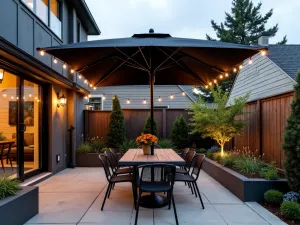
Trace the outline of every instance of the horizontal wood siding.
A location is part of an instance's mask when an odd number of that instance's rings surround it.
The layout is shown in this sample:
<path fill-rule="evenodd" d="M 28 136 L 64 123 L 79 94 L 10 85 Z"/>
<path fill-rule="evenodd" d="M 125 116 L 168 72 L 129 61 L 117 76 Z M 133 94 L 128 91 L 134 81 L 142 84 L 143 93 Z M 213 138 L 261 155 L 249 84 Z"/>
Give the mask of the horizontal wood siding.
<path fill-rule="evenodd" d="M 242 135 L 235 137 L 233 141 L 233 146 L 238 149 L 249 148 L 249 150 L 255 153 L 260 153 L 264 155 L 264 159 L 269 162 L 274 161 L 279 168 L 283 168 L 283 163 L 285 158 L 283 150 L 282 145 L 286 123 L 286 121 L 291 111 L 290 105 L 293 98 L 293 92 L 291 92 L 286 94 L 253 102 L 248 104 L 245 108 L 245 111 L 250 112 L 241 119 L 244 119 L 246 123 Z M 230 144 L 228 144 L 226 149 L 230 149 Z"/>
<path fill-rule="evenodd" d="M 114 95 L 118 95 L 122 109 L 150 109 L 150 90 L 149 86 L 145 85 L 133 85 L 131 86 L 117 86 L 101 87 L 91 93 L 93 97 L 105 94 L 106 99 L 103 103 L 103 110 L 112 110 L 112 99 Z M 154 106 L 169 106 L 169 108 L 182 109 L 190 108 L 192 101 L 187 95 L 183 96 L 182 91 L 177 85 L 167 85 L 163 86 L 155 85 L 154 88 Z M 130 104 L 125 103 L 129 97 L 130 101 Z M 162 99 L 161 103 L 158 101 L 159 95 Z M 143 104 L 144 99 L 146 98 L 147 104 Z M 173 94 L 174 98 L 170 99 L 170 94 Z"/>
<path fill-rule="evenodd" d="M 110 120 L 111 111 L 85 111 L 85 137 L 93 137 L 106 138 L 109 126 Z M 135 109 L 123 109 L 126 133 L 126 137 L 131 138 L 135 138 L 140 135 L 144 127 L 145 122 L 149 115 L 149 110 Z M 185 117 L 188 123 L 188 115 L 186 110 L 158 109 L 154 111 L 154 115 L 158 125 L 158 137 L 163 138 L 171 137 L 172 128 L 175 119 L 182 115 Z"/>
<path fill-rule="evenodd" d="M 234 98 L 245 95 L 248 91 L 250 94 L 250 98 L 249 96 L 248 102 L 254 101 L 259 99 L 263 99 L 268 97 L 275 96 L 292 91 L 295 84 L 295 81 L 290 77 L 282 70 L 271 60 L 266 56 L 261 56 L 261 54 L 257 54 L 252 58 L 253 62 L 250 66 L 247 59 L 246 62 L 245 60 L 243 69 L 240 71 L 236 79 L 230 94 L 228 102 L 228 105 L 233 102 Z"/>

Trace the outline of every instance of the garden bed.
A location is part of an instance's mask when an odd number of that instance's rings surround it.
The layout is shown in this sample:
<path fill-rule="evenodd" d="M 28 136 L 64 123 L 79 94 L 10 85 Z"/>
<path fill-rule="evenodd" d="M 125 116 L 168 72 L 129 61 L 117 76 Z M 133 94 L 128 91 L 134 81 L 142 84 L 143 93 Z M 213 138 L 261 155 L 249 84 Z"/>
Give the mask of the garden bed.
<path fill-rule="evenodd" d="M 274 189 L 284 192 L 288 191 L 288 185 L 286 179 L 271 180 L 266 180 L 262 178 L 249 178 L 234 171 L 210 159 L 206 158 L 205 162 L 203 164 L 203 170 L 212 177 L 220 183 L 240 199 L 245 202 L 248 201 L 257 201 L 259 202 L 263 200 L 264 194 L 267 190 Z"/>
<path fill-rule="evenodd" d="M 99 154 L 101 153 L 83 153 L 77 152 L 76 155 L 76 166 L 79 167 L 101 167 L 100 159 L 99 158 Z"/>
<path fill-rule="evenodd" d="M 25 186 L 13 196 L 7 197 L 0 201 L 0 212 L 1 224 L 18 225 L 22 225 L 24 224 L 33 217 L 39 212 L 39 204 L 38 187 L 32 186 Z"/>

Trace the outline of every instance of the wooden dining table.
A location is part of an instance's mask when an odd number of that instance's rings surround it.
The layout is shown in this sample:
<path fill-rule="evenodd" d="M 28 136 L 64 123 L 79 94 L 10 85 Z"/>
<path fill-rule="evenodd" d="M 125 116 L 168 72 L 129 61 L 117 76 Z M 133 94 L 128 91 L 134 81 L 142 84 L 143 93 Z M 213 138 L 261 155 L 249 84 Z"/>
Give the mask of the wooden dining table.
<path fill-rule="evenodd" d="M 119 161 L 119 166 L 132 166 L 136 167 L 142 165 L 146 165 L 160 163 L 171 164 L 177 166 L 185 166 L 185 161 L 172 149 L 154 149 L 154 155 L 144 155 L 142 149 L 129 149 L 122 157 Z M 168 201 L 166 197 L 162 195 L 155 194 L 154 192 L 149 195 L 142 196 L 140 202 L 140 206 L 147 208 L 160 208 L 168 205 Z"/>

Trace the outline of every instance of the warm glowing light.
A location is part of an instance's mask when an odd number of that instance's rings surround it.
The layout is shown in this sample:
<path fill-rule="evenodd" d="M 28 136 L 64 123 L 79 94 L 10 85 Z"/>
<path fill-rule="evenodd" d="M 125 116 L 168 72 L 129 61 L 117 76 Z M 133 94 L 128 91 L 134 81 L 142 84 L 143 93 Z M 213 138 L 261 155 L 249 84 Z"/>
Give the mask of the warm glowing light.
<path fill-rule="evenodd" d="M 253 62 L 254 61 L 250 58 L 248 63 L 251 65 Z"/>
<path fill-rule="evenodd" d="M 40 102 L 40 100 L 38 99 L 35 101 Z"/>
<path fill-rule="evenodd" d="M 102 99 L 105 100 L 106 100 L 105 94 L 104 93 Z"/>
<path fill-rule="evenodd" d="M 128 98 L 126 102 L 128 104 L 130 104 L 130 99 Z"/>
<path fill-rule="evenodd" d="M 55 57 L 53 61 L 56 65 L 57 63 L 58 62 L 56 58 Z"/>
<path fill-rule="evenodd" d="M 78 78 L 81 79 L 83 77 L 80 75 L 78 75 Z"/>
<path fill-rule="evenodd" d="M 29 94 L 30 99 L 32 96 L 32 94 Z"/>
<path fill-rule="evenodd" d="M 198 91 L 198 90 L 195 86 L 193 89 L 193 92 L 197 93 Z"/>
<path fill-rule="evenodd" d="M 20 97 L 16 97 L 17 101 L 19 98 Z"/>
<path fill-rule="evenodd" d="M 88 97 L 91 98 L 91 94 L 89 94 Z"/>
<path fill-rule="evenodd" d="M 90 87 L 93 87 L 92 83 L 91 85 L 90 83 Z"/>
<path fill-rule="evenodd" d="M 161 102 L 162 100 L 162 99 L 159 95 L 158 101 Z"/>
<path fill-rule="evenodd" d="M 26 98 L 24 95 L 23 99 L 25 100 Z"/>
<path fill-rule="evenodd" d="M 220 78 L 221 79 L 223 79 L 223 75 L 221 73 Z"/>
<path fill-rule="evenodd" d="M 65 70 L 67 67 L 67 66 L 64 62 L 63 67 Z"/>
<path fill-rule="evenodd" d="M 96 90 L 96 87 L 95 87 L 92 89 Z"/>
<path fill-rule="evenodd" d="M 266 50 L 262 50 L 261 53 L 262 56 L 265 56 L 267 54 Z"/>
<path fill-rule="evenodd" d="M 88 83 L 87 79 L 86 81 L 85 79 L 84 83 Z"/>
<path fill-rule="evenodd" d="M 6 97 L 8 95 L 4 94 L 3 93 L 3 97 Z"/>
<path fill-rule="evenodd" d="M 187 94 L 184 92 L 182 92 L 182 96 L 185 96 Z"/>
<path fill-rule="evenodd" d="M 205 85 L 205 88 L 208 89 L 208 85 Z"/>
<path fill-rule="evenodd" d="M 237 72 L 237 69 L 235 68 L 232 70 L 235 72 Z"/>
<path fill-rule="evenodd" d="M 41 50 L 40 53 L 41 56 L 44 56 L 45 54 L 44 50 Z"/>
<path fill-rule="evenodd" d="M 241 65 L 240 64 L 239 69 L 243 69 L 243 65 Z"/>
<path fill-rule="evenodd" d="M 88 97 L 86 96 L 83 98 L 88 99 Z"/>
<path fill-rule="evenodd" d="M 143 103 L 143 104 L 147 104 L 147 102 L 144 98 Z"/>
<path fill-rule="evenodd" d="M 39 98 L 35 97 L 35 101 L 36 100 Z"/>
<path fill-rule="evenodd" d="M 230 75 L 227 73 L 224 75 L 227 77 Z"/>
<path fill-rule="evenodd" d="M 214 79 L 214 83 L 217 83 L 217 81 L 218 80 Z"/>
<path fill-rule="evenodd" d="M 75 71 L 73 69 L 70 70 L 70 71 L 72 75 Z"/>
<path fill-rule="evenodd" d="M 209 85 L 212 86 L 212 82 L 209 82 Z"/>
<path fill-rule="evenodd" d="M 170 99 L 173 99 L 174 97 L 172 93 L 170 96 Z"/>
<path fill-rule="evenodd" d="M 11 99 L 14 99 L 14 96 L 11 96 Z"/>

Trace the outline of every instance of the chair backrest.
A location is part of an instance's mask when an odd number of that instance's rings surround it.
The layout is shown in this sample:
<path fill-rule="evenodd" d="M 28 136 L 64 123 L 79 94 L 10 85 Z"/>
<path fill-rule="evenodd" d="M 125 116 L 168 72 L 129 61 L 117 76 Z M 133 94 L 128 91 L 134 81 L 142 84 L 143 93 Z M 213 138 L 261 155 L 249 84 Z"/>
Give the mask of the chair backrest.
<path fill-rule="evenodd" d="M 195 157 L 195 161 L 193 169 L 191 175 L 195 177 L 196 181 L 198 179 L 202 166 L 202 165 L 204 161 L 206 156 L 203 154 L 199 154 Z"/>
<path fill-rule="evenodd" d="M 110 150 L 109 150 L 112 154 L 114 157 L 116 162 L 118 163 L 118 162 L 120 158 L 116 151 L 114 149 L 110 148 Z"/>
<path fill-rule="evenodd" d="M 193 163 L 193 160 L 196 154 L 196 151 L 189 151 L 186 156 L 185 163 L 185 168 L 189 171 Z"/>
<path fill-rule="evenodd" d="M 157 184 L 166 184 L 170 185 L 170 188 L 173 188 L 174 182 L 175 180 L 176 168 L 174 165 L 168 164 L 151 164 L 147 165 L 139 166 L 138 169 L 141 169 L 141 173 L 139 183 L 141 185 L 144 183 L 150 183 L 154 185 Z"/>
<path fill-rule="evenodd" d="M 188 151 L 189 153 L 189 148 L 184 148 L 180 155 L 185 161 L 186 159 Z"/>
<path fill-rule="evenodd" d="M 110 166 L 113 171 L 117 168 L 118 164 L 118 162 L 115 158 L 113 154 L 110 150 L 106 151 L 104 153 L 107 157 L 108 158 L 108 162 Z"/>
<path fill-rule="evenodd" d="M 101 163 L 104 169 L 107 180 L 109 181 L 112 175 L 109 167 L 108 158 L 106 155 L 102 154 L 100 154 L 99 157 Z"/>

